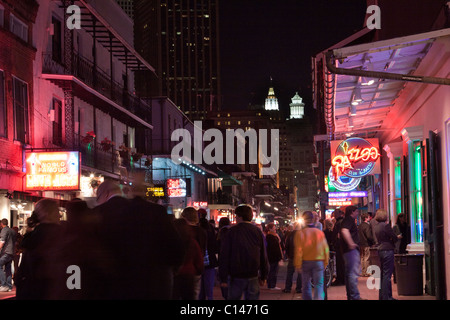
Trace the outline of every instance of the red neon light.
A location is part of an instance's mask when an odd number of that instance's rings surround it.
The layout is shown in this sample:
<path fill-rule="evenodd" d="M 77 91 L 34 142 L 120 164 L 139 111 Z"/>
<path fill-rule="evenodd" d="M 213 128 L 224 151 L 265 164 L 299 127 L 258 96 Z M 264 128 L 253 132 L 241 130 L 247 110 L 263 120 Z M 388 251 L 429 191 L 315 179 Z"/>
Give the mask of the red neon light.
<path fill-rule="evenodd" d="M 363 148 L 365 149 L 357 148 L 353 148 L 347 151 L 347 155 L 339 155 L 335 156 L 332 160 L 332 165 L 335 169 L 338 174 L 343 174 L 345 170 L 350 169 L 354 169 L 353 164 L 360 161 L 367 162 L 372 162 L 377 160 L 381 156 L 377 148 L 373 147 L 369 148 Z"/>

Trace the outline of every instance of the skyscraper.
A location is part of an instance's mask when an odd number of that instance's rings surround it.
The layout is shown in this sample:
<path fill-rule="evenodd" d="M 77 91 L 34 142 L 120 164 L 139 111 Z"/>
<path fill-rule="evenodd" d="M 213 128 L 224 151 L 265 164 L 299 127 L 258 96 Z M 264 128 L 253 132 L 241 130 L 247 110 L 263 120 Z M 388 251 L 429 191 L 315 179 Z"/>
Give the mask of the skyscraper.
<path fill-rule="evenodd" d="M 136 87 L 140 94 L 150 96 L 166 96 L 170 99 L 190 118 L 194 120 L 206 118 L 207 112 L 220 110 L 221 101 L 220 90 L 218 12 L 218 0 L 134 0 L 133 13 L 135 25 L 135 47 L 142 56 L 156 68 L 156 75 L 147 73 L 137 75 Z M 130 2 L 115 0 L 120 4 Z"/>

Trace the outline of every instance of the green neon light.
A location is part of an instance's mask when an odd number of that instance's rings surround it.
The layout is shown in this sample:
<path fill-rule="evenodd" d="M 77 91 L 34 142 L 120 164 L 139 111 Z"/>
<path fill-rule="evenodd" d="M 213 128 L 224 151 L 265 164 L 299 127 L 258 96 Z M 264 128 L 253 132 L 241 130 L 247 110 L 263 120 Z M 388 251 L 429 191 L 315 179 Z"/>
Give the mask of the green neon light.
<path fill-rule="evenodd" d="M 414 148 L 414 166 L 413 170 L 414 174 L 414 184 L 413 188 L 414 196 L 415 218 L 415 238 L 416 242 L 423 242 L 423 206 L 422 183 L 422 176 L 421 159 L 420 144 Z"/>

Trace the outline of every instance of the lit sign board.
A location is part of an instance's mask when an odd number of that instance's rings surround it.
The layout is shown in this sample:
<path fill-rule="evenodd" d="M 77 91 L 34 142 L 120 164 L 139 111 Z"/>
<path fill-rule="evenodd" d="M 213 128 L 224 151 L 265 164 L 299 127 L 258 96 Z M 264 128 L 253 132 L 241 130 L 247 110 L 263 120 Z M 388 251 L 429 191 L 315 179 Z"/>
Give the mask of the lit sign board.
<path fill-rule="evenodd" d="M 355 198 L 366 197 L 368 196 L 368 192 L 366 191 L 350 191 L 348 192 L 331 192 L 328 194 L 329 198 Z"/>
<path fill-rule="evenodd" d="M 25 189 L 29 191 L 71 191 L 80 190 L 80 176 L 81 158 L 79 152 L 28 152 L 26 155 L 26 185 Z"/>
<path fill-rule="evenodd" d="M 330 198 L 328 202 L 328 205 L 331 206 L 348 206 L 352 205 L 352 203 L 351 199 L 339 198 Z"/>
<path fill-rule="evenodd" d="M 149 197 L 163 197 L 165 196 L 164 187 L 162 186 L 156 186 L 154 187 L 148 187 L 147 189 L 146 196 Z"/>
<path fill-rule="evenodd" d="M 167 193 L 169 197 L 185 197 L 187 196 L 186 181 L 183 179 L 168 179 L 167 182 Z"/>
<path fill-rule="evenodd" d="M 337 176 L 345 175 L 351 178 L 360 178 L 370 174 L 380 174 L 381 172 L 379 159 L 381 155 L 379 151 L 379 144 L 378 139 L 363 139 L 358 137 L 354 137 L 343 141 L 331 141 L 331 163 L 334 175 Z"/>
<path fill-rule="evenodd" d="M 345 192 L 353 190 L 360 184 L 361 180 L 361 178 L 351 178 L 347 176 L 343 175 L 336 177 L 333 172 L 333 168 L 331 167 L 329 171 L 328 179 L 329 185 L 329 190 L 334 190 L 334 189 Z"/>
<path fill-rule="evenodd" d="M 193 207 L 198 208 L 204 207 L 202 208 L 208 207 L 208 202 L 198 201 L 194 201 L 193 203 Z"/>

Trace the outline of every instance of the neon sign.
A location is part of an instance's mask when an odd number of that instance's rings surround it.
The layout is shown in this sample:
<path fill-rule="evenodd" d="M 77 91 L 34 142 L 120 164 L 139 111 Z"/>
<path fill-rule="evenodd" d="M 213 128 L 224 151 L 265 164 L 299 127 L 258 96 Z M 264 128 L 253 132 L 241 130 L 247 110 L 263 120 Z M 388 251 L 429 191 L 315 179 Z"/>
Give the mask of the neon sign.
<path fill-rule="evenodd" d="M 332 186 L 333 187 L 337 190 L 342 191 L 349 191 L 353 190 L 358 187 L 361 181 L 361 178 L 353 178 L 343 175 L 336 177 L 333 172 L 333 167 L 330 167 L 329 174 L 329 188 L 330 190 Z"/>
<path fill-rule="evenodd" d="M 168 179 L 167 182 L 167 193 L 169 197 L 184 197 L 187 195 L 186 188 L 186 181 L 183 179 Z"/>
<path fill-rule="evenodd" d="M 348 206 L 352 205 L 352 203 L 351 199 L 334 199 L 330 198 L 328 204 L 330 206 Z"/>
<path fill-rule="evenodd" d="M 193 207 L 198 208 L 204 207 L 202 208 L 208 207 L 208 202 L 200 201 L 194 201 L 193 203 Z"/>
<path fill-rule="evenodd" d="M 80 190 L 80 152 L 32 152 L 26 154 L 26 184 L 25 189 L 31 191 L 71 191 Z"/>
<path fill-rule="evenodd" d="M 350 191 L 348 192 L 331 192 L 328 194 L 329 198 L 355 198 L 366 197 L 368 196 L 368 192 L 366 191 Z"/>
<path fill-rule="evenodd" d="M 146 197 L 163 197 L 165 196 L 164 187 L 162 186 L 155 186 L 153 187 L 149 187 L 147 188 Z"/>
<path fill-rule="evenodd" d="M 331 163 L 334 175 L 338 177 L 344 175 L 351 178 L 360 178 L 369 174 L 378 173 L 379 169 L 374 172 L 374 168 L 379 167 L 379 159 L 381 155 L 379 151 L 377 139 L 370 139 L 371 141 L 356 137 L 354 138 L 350 138 L 344 141 L 339 141 L 337 148 L 332 147 L 332 151 L 333 151 Z"/>

